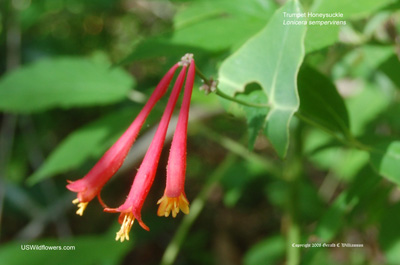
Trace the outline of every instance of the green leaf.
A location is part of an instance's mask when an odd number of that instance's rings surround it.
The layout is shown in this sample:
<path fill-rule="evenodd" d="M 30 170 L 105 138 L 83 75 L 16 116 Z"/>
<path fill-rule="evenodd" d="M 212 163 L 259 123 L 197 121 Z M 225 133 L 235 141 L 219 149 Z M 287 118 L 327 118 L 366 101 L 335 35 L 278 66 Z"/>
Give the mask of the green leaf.
<path fill-rule="evenodd" d="M 312 68 L 307 66 L 303 66 L 300 71 L 298 79 L 298 86 L 300 101 L 299 115 L 314 123 L 315 123 L 336 134 L 340 134 L 344 138 L 349 137 L 349 120 L 347 110 L 343 100 L 337 91 L 333 83 L 326 77 Z"/>
<path fill-rule="evenodd" d="M 187 45 L 175 44 L 170 42 L 167 38 L 161 37 L 155 37 L 146 39 L 139 43 L 132 53 L 131 53 L 118 64 L 123 65 L 132 62 L 146 59 L 163 58 L 167 59 L 165 65 L 172 65 L 178 61 L 186 53 L 194 53 L 196 62 L 198 62 L 207 52 L 200 48 Z"/>
<path fill-rule="evenodd" d="M 321 217 L 315 231 L 315 233 L 322 242 L 327 242 L 333 240 L 337 235 L 345 224 L 349 223 L 347 216 L 349 216 L 353 209 L 362 202 L 371 197 L 370 194 L 376 194 L 375 200 L 382 198 L 386 198 L 387 194 L 385 192 L 380 192 L 379 183 L 380 179 L 373 171 L 370 167 L 365 167 L 359 171 L 357 175 L 349 185 L 348 189 L 344 190 L 335 200 Z"/>
<path fill-rule="evenodd" d="M 79 58 L 59 58 L 57 59 L 45 59 L 20 68 L 4 76 L 0 81 L 0 110 L 4 111 L 20 113 L 43 111 L 51 108 L 58 107 L 66 108 L 108 104 L 117 102 L 124 99 L 134 84 L 133 79 L 125 72 L 119 68 L 110 68 L 109 64 L 104 62 L 94 62 L 87 59 Z"/>
<path fill-rule="evenodd" d="M 262 28 L 270 17 L 276 8 L 276 4 L 265 0 L 260 1 L 254 0 L 248 0 L 244 6 L 242 0 L 209 0 L 207 1 L 194 1 L 187 7 L 178 12 L 174 18 L 174 24 L 175 30 L 169 40 L 172 43 L 197 47 L 211 51 L 217 51 L 227 49 L 239 42 L 243 42 Z"/>
<path fill-rule="evenodd" d="M 361 135 L 366 131 L 367 125 L 374 121 L 384 111 L 388 108 L 390 100 L 389 96 L 383 90 L 379 88 L 374 85 L 366 83 L 360 89 L 362 90 L 354 97 L 348 98 L 346 101 L 347 109 L 348 109 L 351 122 L 351 130 L 353 135 L 357 136 Z M 365 106 L 366 102 L 368 102 L 368 107 Z"/>
<path fill-rule="evenodd" d="M 375 146 L 374 145 L 375 149 L 371 151 L 371 161 L 373 165 L 377 170 L 379 174 L 398 185 L 400 185 L 400 141 L 390 141 L 392 142 L 383 143 Z"/>
<path fill-rule="evenodd" d="M 267 123 L 264 131 L 277 152 L 281 157 L 285 157 L 289 142 L 289 124 L 294 113 L 298 109 L 299 103 L 296 80 L 298 71 L 304 56 L 304 44 L 305 26 L 291 26 L 283 25 L 283 12 L 293 13 L 302 11 L 298 1 L 289 1 L 280 9 L 276 11 L 265 28 L 246 42 L 243 46 L 223 62 L 219 71 L 219 88 L 226 94 L 233 96 L 237 93 L 244 92 L 246 85 L 255 82 L 259 84 L 267 96 L 270 109 L 265 121 Z"/>
<path fill-rule="evenodd" d="M 399 72 L 400 66 L 400 62 L 399 58 L 395 55 L 393 55 L 380 65 L 379 69 L 383 71 L 392 81 L 396 86 L 399 90 L 400 88 L 400 77 Z"/>
<path fill-rule="evenodd" d="M 308 23 L 307 31 L 305 39 L 305 44 L 306 54 L 329 46 L 333 44 L 338 41 L 338 38 L 340 27 L 335 25 L 324 25 L 326 26 L 310 25 Z M 310 9 L 310 12 L 323 13 L 321 10 L 325 3 L 331 0 L 316 0 L 313 5 Z M 309 21 L 317 21 L 322 19 L 318 17 L 308 17 Z M 334 10 L 336 11 L 331 12 L 338 12 L 338 10 Z M 341 20 L 339 18 L 334 20 Z"/>
<path fill-rule="evenodd" d="M 238 42 L 243 42 L 262 28 L 265 24 L 266 20 L 252 17 L 240 16 L 218 16 L 217 18 L 209 19 L 174 31 L 168 42 L 179 45 L 186 45 L 194 47 L 198 47 L 210 51 L 219 51 L 228 49 Z"/>
<path fill-rule="evenodd" d="M 285 239 L 281 236 L 275 236 L 265 239 L 251 247 L 251 248 L 245 255 L 243 264 L 248 265 L 273 264 L 277 264 L 279 260 L 283 259 L 285 252 Z"/>
<path fill-rule="evenodd" d="M 317 227 L 315 233 L 322 242 L 328 242 L 332 240 L 336 235 L 345 223 L 345 219 L 346 209 L 347 205 L 345 201 L 346 197 L 346 193 L 342 193 L 333 203 L 325 213 L 321 216 Z M 354 204 L 348 207 L 353 208 Z"/>
<path fill-rule="evenodd" d="M 398 225 L 400 221 L 400 203 L 396 203 L 396 204 L 386 209 L 385 214 L 380 223 L 379 243 L 382 249 L 385 254 L 386 261 L 388 265 L 397 265 L 400 258 L 400 230 L 398 229 Z"/>
<path fill-rule="evenodd" d="M 298 198 L 302 198 L 297 202 L 297 212 L 304 222 L 313 221 L 319 218 L 324 209 L 324 205 L 319 195 L 317 190 L 314 188 L 313 184 L 307 181 L 303 181 L 296 187 L 298 195 Z M 276 206 L 281 209 L 285 209 L 287 206 L 287 202 L 290 190 L 290 187 L 287 182 L 280 180 L 276 180 L 269 183 L 264 190 L 264 192 L 270 203 L 274 206 Z"/>
<path fill-rule="evenodd" d="M 324 48 L 332 45 L 338 41 L 339 37 L 339 33 L 340 27 L 335 25 L 318 26 L 314 25 L 312 26 L 308 26 L 307 34 L 305 40 L 306 53 L 310 53 Z"/>
<path fill-rule="evenodd" d="M 304 143 L 304 149 L 308 158 L 315 166 L 321 170 L 328 171 L 332 173 L 331 175 L 341 181 L 351 181 L 359 171 L 362 168 L 369 162 L 369 154 L 368 152 L 356 149 L 343 148 L 342 146 L 338 146 L 338 142 L 332 142 L 332 137 L 320 130 L 314 129 L 307 133 L 307 136 Z"/>
<path fill-rule="evenodd" d="M 323 19 L 318 17 L 309 17 L 309 21 L 326 21 L 330 20 L 343 21 L 347 24 L 353 19 L 359 19 L 367 16 L 378 10 L 395 2 L 395 0 L 385 0 L 381 1 L 369 0 L 355 0 L 350 2 L 346 0 L 340 0 L 336 1 L 328 0 L 316 0 L 310 10 L 310 12 L 321 13 L 332 13 L 339 12 L 343 13 L 343 17 L 333 18 L 327 18 Z M 309 24 L 305 41 L 306 53 L 312 52 L 332 45 L 339 40 L 339 32 L 341 26 L 331 25 L 326 25 L 322 26 L 316 25 L 310 25 Z"/>
<path fill-rule="evenodd" d="M 229 49 L 242 43 L 261 29 L 277 7 L 269 1 L 264 1 L 248 0 L 244 6 L 242 1 L 238 0 L 223 0 L 211 1 L 207 1 L 191 2 L 184 8 L 178 11 L 174 18 L 174 31 L 170 32 L 151 38 L 146 39 L 139 43 L 133 52 L 126 57 L 121 63 L 123 64 L 142 59 L 164 57 L 172 57 L 176 60 L 188 52 L 194 53 L 197 63 L 203 55 Z"/>
<path fill-rule="evenodd" d="M 317 0 L 315 4 L 317 8 L 318 12 L 324 13 L 339 12 L 344 13 L 344 19 L 359 19 L 365 17 L 378 10 L 384 7 L 396 2 L 396 0 L 383 0 L 379 1 L 373 0 L 355 0 L 350 2 L 346 0 L 338 0 L 334 1 L 328 0 Z"/>
<path fill-rule="evenodd" d="M 256 181 L 261 176 L 265 179 L 265 169 L 259 164 L 250 161 L 244 162 L 239 162 L 233 165 L 224 176 L 221 180 L 221 183 L 224 189 L 224 197 L 223 199 L 226 206 L 230 207 L 234 207 L 239 200 L 246 194 L 246 189 L 249 189 L 250 185 Z"/>
<path fill-rule="evenodd" d="M 50 155 L 37 171 L 33 175 L 28 178 L 28 183 L 34 184 L 46 178 L 71 170 L 76 169 L 90 159 L 99 157 L 112 145 L 112 141 L 120 136 L 124 129 L 126 129 L 137 113 L 138 109 L 130 108 L 114 112 L 77 130 L 71 134 L 59 144 L 59 145 Z"/>
<path fill-rule="evenodd" d="M 335 80 L 342 78 L 356 77 L 361 78 L 365 80 L 369 80 L 372 75 L 376 74 L 377 68 L 383 63 L 389 59 L 393 54 L 393 47 L 389 46 L 375 45 L 364 45 L 347 53 L 341 60 L 334 65 L 332 74 Z"/>
<path fill-rule="evenodd" d="M 277 5 L 273 2 L 266 0 L 247 0 L 245 6 L 242 0 L 207 0 L 205 1 L 194 1 L 178 12 L 174 17 L 174 27 L 177 29 L 212 18 L 228 16 L 241 16 L 256 17 L 262 20 L 267 20 L 268 17 L 271 16 Z"/>

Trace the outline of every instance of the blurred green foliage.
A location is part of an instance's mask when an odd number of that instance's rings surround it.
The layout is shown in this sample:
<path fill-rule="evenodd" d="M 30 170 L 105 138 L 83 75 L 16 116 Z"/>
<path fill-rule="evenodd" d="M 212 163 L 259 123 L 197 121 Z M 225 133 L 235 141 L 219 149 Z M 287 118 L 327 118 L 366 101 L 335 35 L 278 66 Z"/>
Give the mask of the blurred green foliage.
<path fill-rule="evenodd" d="M 5 0 L 0 3 L 0 235 L 0 263 L 6 265 L 26 263 L 33 264 L 287 264 L 398 264 L 400 243 L 399 223 L 400 145 L 400 1 L 330 0 L 279 1 L 269 0 L 181 0 L 171 1 L 113 0 L 80 1 L 76 0 Z M 143 208 L 143 219 L 151 228 L 150 232 L 143 231 L 135 224 L 131 232 L 131 242 L 114 242 L 114 233 L 118 230 L 117 215 L 105 214 L 96 202 L 90 204 L 83 217 L 76 216 L 71 201 L 75 196 L 65 188 L 66 181 L 81 178 L 122 133 L 134 118 L 166 70 L 188 52 L 193 53 L 198 67 L 207 76 L 219 80 L 218 92 L 207 96 L 198 90 L 202 80 L 198 77 L 193 94 L 189 131 L 186 193 L 192 205 L 190 214 L 173 220 L 156 217 L 156 203 L 163 191 L 169 136 L 162 156 L 155 183 Z M 133 175 L 152 138 L 154 128 L 166 104 L 165 97 L 156 105 L 124 165 L 102 192 L 103 200 L 112 207 L 122 203 L 130 187 Z M 345 26 L 285 26 L 283 12 L 342 12 Z M 25 245 L 74 246 L 75 250 L 51 251 L 22 249 Z M 362 247 L 293 247 L 293 244 L 343 243 L 362 244 Z M 315 16 L 311 21 L 322 20 Z"/>

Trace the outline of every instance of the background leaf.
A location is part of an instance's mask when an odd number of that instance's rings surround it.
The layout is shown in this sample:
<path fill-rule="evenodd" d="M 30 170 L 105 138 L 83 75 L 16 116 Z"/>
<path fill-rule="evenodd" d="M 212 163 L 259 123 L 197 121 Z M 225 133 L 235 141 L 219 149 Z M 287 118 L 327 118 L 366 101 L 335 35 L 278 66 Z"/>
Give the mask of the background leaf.
<path fill-rule="evenodd" d="M 236 47 L 261 29 L 271 16 L 276 8 L 276 4 L 265 0 L 260 1 L 252 0 L 247 1 L 245 6 L 241 0 L 220 0 L 212 1 L 208 0 L 188 3 L 185 7 L 181 8 L 174 17 L 174 26 L 175 30 L 171 32 L 166 32 L 157 36 L 143 40 L 137 46 L 121 63 L 126 63 L 142 59 L 162 57 L 173 57 L 180 58 L 185 52 L 190 52 L 195 54 L 196 62 L 200 62 L 203 55 L 222 51 Z"/>
<path fill-rule="evenodd" d="M 339 12 L 343 13 L 343 17 L 329 19 L 330 21 L 334 20 L 339 21 L 345 21 L 347 26 L 348 26 L 351 20 L 359 19 L 365 17 L 378 10 L 395 2 L 395 0 L 373 1 L 375 0 L 357 0 L 349 2 L 345 0 L 334 1 L 328 0 L 315 0 L 309 11 L 317 13 L 332 13 Z M 309 25 L 305 41 L 306 53 L 309 53 L 332 45 L 339 40 L 339 32 L 342 26 L 330 25 L 318 26 L 320 25 Z M 318 17 L 309 17 L 309 21 L 318 21 L 325 20 Z"/>
<path fill-rule="evenodd" d="M 79 58 L 59 58 L 55 59 L 45 59 L 20 68 L 4 76 L 0 81 L 0 110 L 21 113 L 43 111 L 52 108 L 59 107 L 66 108 L 99 105 L 103 105 L 117 102 L 124 99 L 134 84 L 133 78 L 119 68 L 110 68 L 109 63 L 99 62 L 94 62 L 87 59 Z"/>
<path fill-rule="evenodd" d="M 42 180 L 67 171 L 76 169 L 89 160 L 95 158 L 99 157 L 112 145 L 113 141 L 117 139 L 133 120 L 139 109 L 129 108 L 112 113 L 77 130 L 72 133 L 60 143 L 36 172 L 27 179 L 30 184 L 34 184 Z"/>
<path fill-rule="evenodd" d="M 346 0 L 339 0 L 335 1 L 325 0 L 317 0 L 315 5 L 320 12 L 340 12 L 344 14 L 344 19 L 358 19 L 367 16 L 373 12 L 391 4 L 396 2 L 396 0 L 384 0 L 380 1 L 370 0 L 357 0 L 349 2 Z"/>
<path fill-rule="evenodd" d="M 400 185 L 400 141 L 392 141 L 387 143 L 375 145 L 375 149 L 370 152 L 371 157 L 371 161 L 374 166 L 377 170 L 382 176 L 399 185 Z"/>
<path fill-rule="evenodd" d="M 248 265 L 271 264 L 277 264 L 278 261 L 283 258 L 285 249 L 285 239 L 281 236 L 275 236 L 263 240 L 254 245 L 246 254 L 244 258 L 244 263 L 242 264 Z"/>
<path fill-rule="evenodd" d="M 259 83 L 268 98 L 268 103 L 271 107 L 266 119 L 267 125 L 265 128 L 265 133 L 278 153 L 281 157 L 285 156 L 289 140 L 288 126 L 291 119 L 299 104 L 296 81 L 298 71 L 304 55 L 304 45 L 303 45 L 305 30 L 305 26 L 287 26 L 283 25 L 283 12 L 293 13 L 294 12 L 301 12 L 301 7 L 297 1 L 290 1 L 276 12 L 264 29 L 249 40 L 237 51 L 223 62 L 219 71 L 219 87 L 225 93 L 232 96 L 236 93 L 245 91 L 245 86 L 250 83 L 255 82 Z"/>
<path fill-rule="evenodd" d="M 396 203 L 395 205 L 392 205 L 386 209 L 385 208 L 385 213 L 381 221 L 381 230 L 379 236 L 379 241 L 383 251 L 384 251 L 387 262 L 388 265 L 393 265 L 397 264 L 400 258 L 400 232 L 398 228 L 398 225 L 400 221 L 400 203 Z"/>
<path fill-rule="evenodd" d="M 383 71 L 392 81 L 396 86 L 399 90 L 400 88 L 400 77 L 399 73 L 400 65 L 400 60 L 398 56 L 394 55 L 393 55 L 380 65 L 379 69 Z"/>
<path fill-rule="evenodd" d="M 347 110 L 344 101 L 338 93 L 333 83 L 326 77 L 317 71 L 307 66 L 303 66 L 299 72 L 298 83 L 300 102 L 299 114 L 317 124 L 321 125 L 330 131 L 341 134 L 345 139 L 349 134 L 349 120 Z"/>

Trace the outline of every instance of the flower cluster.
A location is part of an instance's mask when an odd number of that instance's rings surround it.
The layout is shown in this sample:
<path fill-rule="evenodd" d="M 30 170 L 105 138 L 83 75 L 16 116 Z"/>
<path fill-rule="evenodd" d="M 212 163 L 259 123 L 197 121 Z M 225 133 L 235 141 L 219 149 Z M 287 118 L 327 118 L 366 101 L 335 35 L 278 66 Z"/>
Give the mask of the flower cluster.
<path fill-rule="evenodd" d="M 174 136 L 172 142 L 168 161 L 166 186 L 163 197 L 158 201 L 159 207 L 157 215 L 168 217 L 172 211 L 172 216 L 176 217 L 180 210 L 185 214 L 189 214 L 189 204 L 184 191 L 184 185 L 186 169 L 186 144 L 188 119 L 191 96 L 195 77 L 195 65 L 192 54 L 186 54 L 179 63 L 175 64 L 164 76 L 139 114 L 125 132 L 84 177 L 76 181 L 70 181 L 66 188 L 77 193 L 77 198 L 72 202 L 78 205 L 77 215 L 82 215 L 89 202 L 97 196 L 97 197 L 105 212 L 120 213 L 119 220 L 121 227 L 115 238 L 122 242 L 129 239 L 129 233 L 135 218 L 143 229 L 150 230 L 141 219 L 141 209 L 154 180 L 159 160 L 169 123 L 187 73 L 183 99 Z M 126 200 L 119 208 L 108 208 L 100 198 L 100 192 L 102 188 L 121 166 L 129 150 L 133 144 L 141 128 L 150 112 L 159 99 L 165 94 L 176 71 L 180 66 L 182 68 L 176 80 L 165 110 L 153 139 L 138 170 Z"/>

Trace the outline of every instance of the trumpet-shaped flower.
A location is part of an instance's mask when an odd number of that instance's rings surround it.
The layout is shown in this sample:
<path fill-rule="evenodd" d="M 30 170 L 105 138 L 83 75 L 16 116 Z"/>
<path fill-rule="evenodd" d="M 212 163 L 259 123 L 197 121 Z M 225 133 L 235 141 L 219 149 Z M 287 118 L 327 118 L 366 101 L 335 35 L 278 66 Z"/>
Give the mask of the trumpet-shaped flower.
<path fill-rule="evenodd" d="M 72 191 L 77 193 L 77 198 L 72 202 L 78 205 L 77 215 L 82 215 L 87 205 L 93 198 L 97 196 L 101 204 L 105 207 L 99 195 L 102 188 L 121 166 L 130 148 L 134 142 L 141 128 L 150 112 L 159 99 L 165 94 L 176 70 L 181 65 L 177 63 L 169 70 L 160 82 L 139 114 L 122 136 L 108 150 L 89 172 L 82 178 L 76 181 L 69 181 L 67 188 Z"/>
<path fill-rule="evenodd" d="M 172 217 L 176 217 L 180 210 L 185 214 L 189 214 L 189 203 L 184 192 L 184 188 L 186 169 L 186 154 L 187 130 L 190 102 L 194 83 L 195 73 L 195 62 L 190 58 L 191 60 L 185 85 L 184 96 L 179 115 L 178 121 L 172 142 L 167 167 L 167 173 L 166 186 L 163 197 L 159 200 L 157 204 L 160 204 L 157 212 L 158 216 L 163 216 L 168 217 L 172 211 Z"/>
<path fill-rule="evenodd" d="M 121 228 L 116 235 L 116 240 L 120 240 L 122 243 L 125 239 L 129 241 L 129 233 L 133 224 L 135 219 L 136 219 L 145 230 L 150 230 L 143 222 L 141 218 L 141 209 L 149 191 L 154 179 L 163 145 L 170 120 L 182 86 L 184 81 L 187 66 L 184 64 L 182 69 L 176 81 L 165 110 L 154 137 L 137 173 L 135 177 L 126 201 L 122 205 L 117 208 L 105 208 L 104 211 L 109 212 L 120 212 L 119 221 L 122 225 Z"/>

